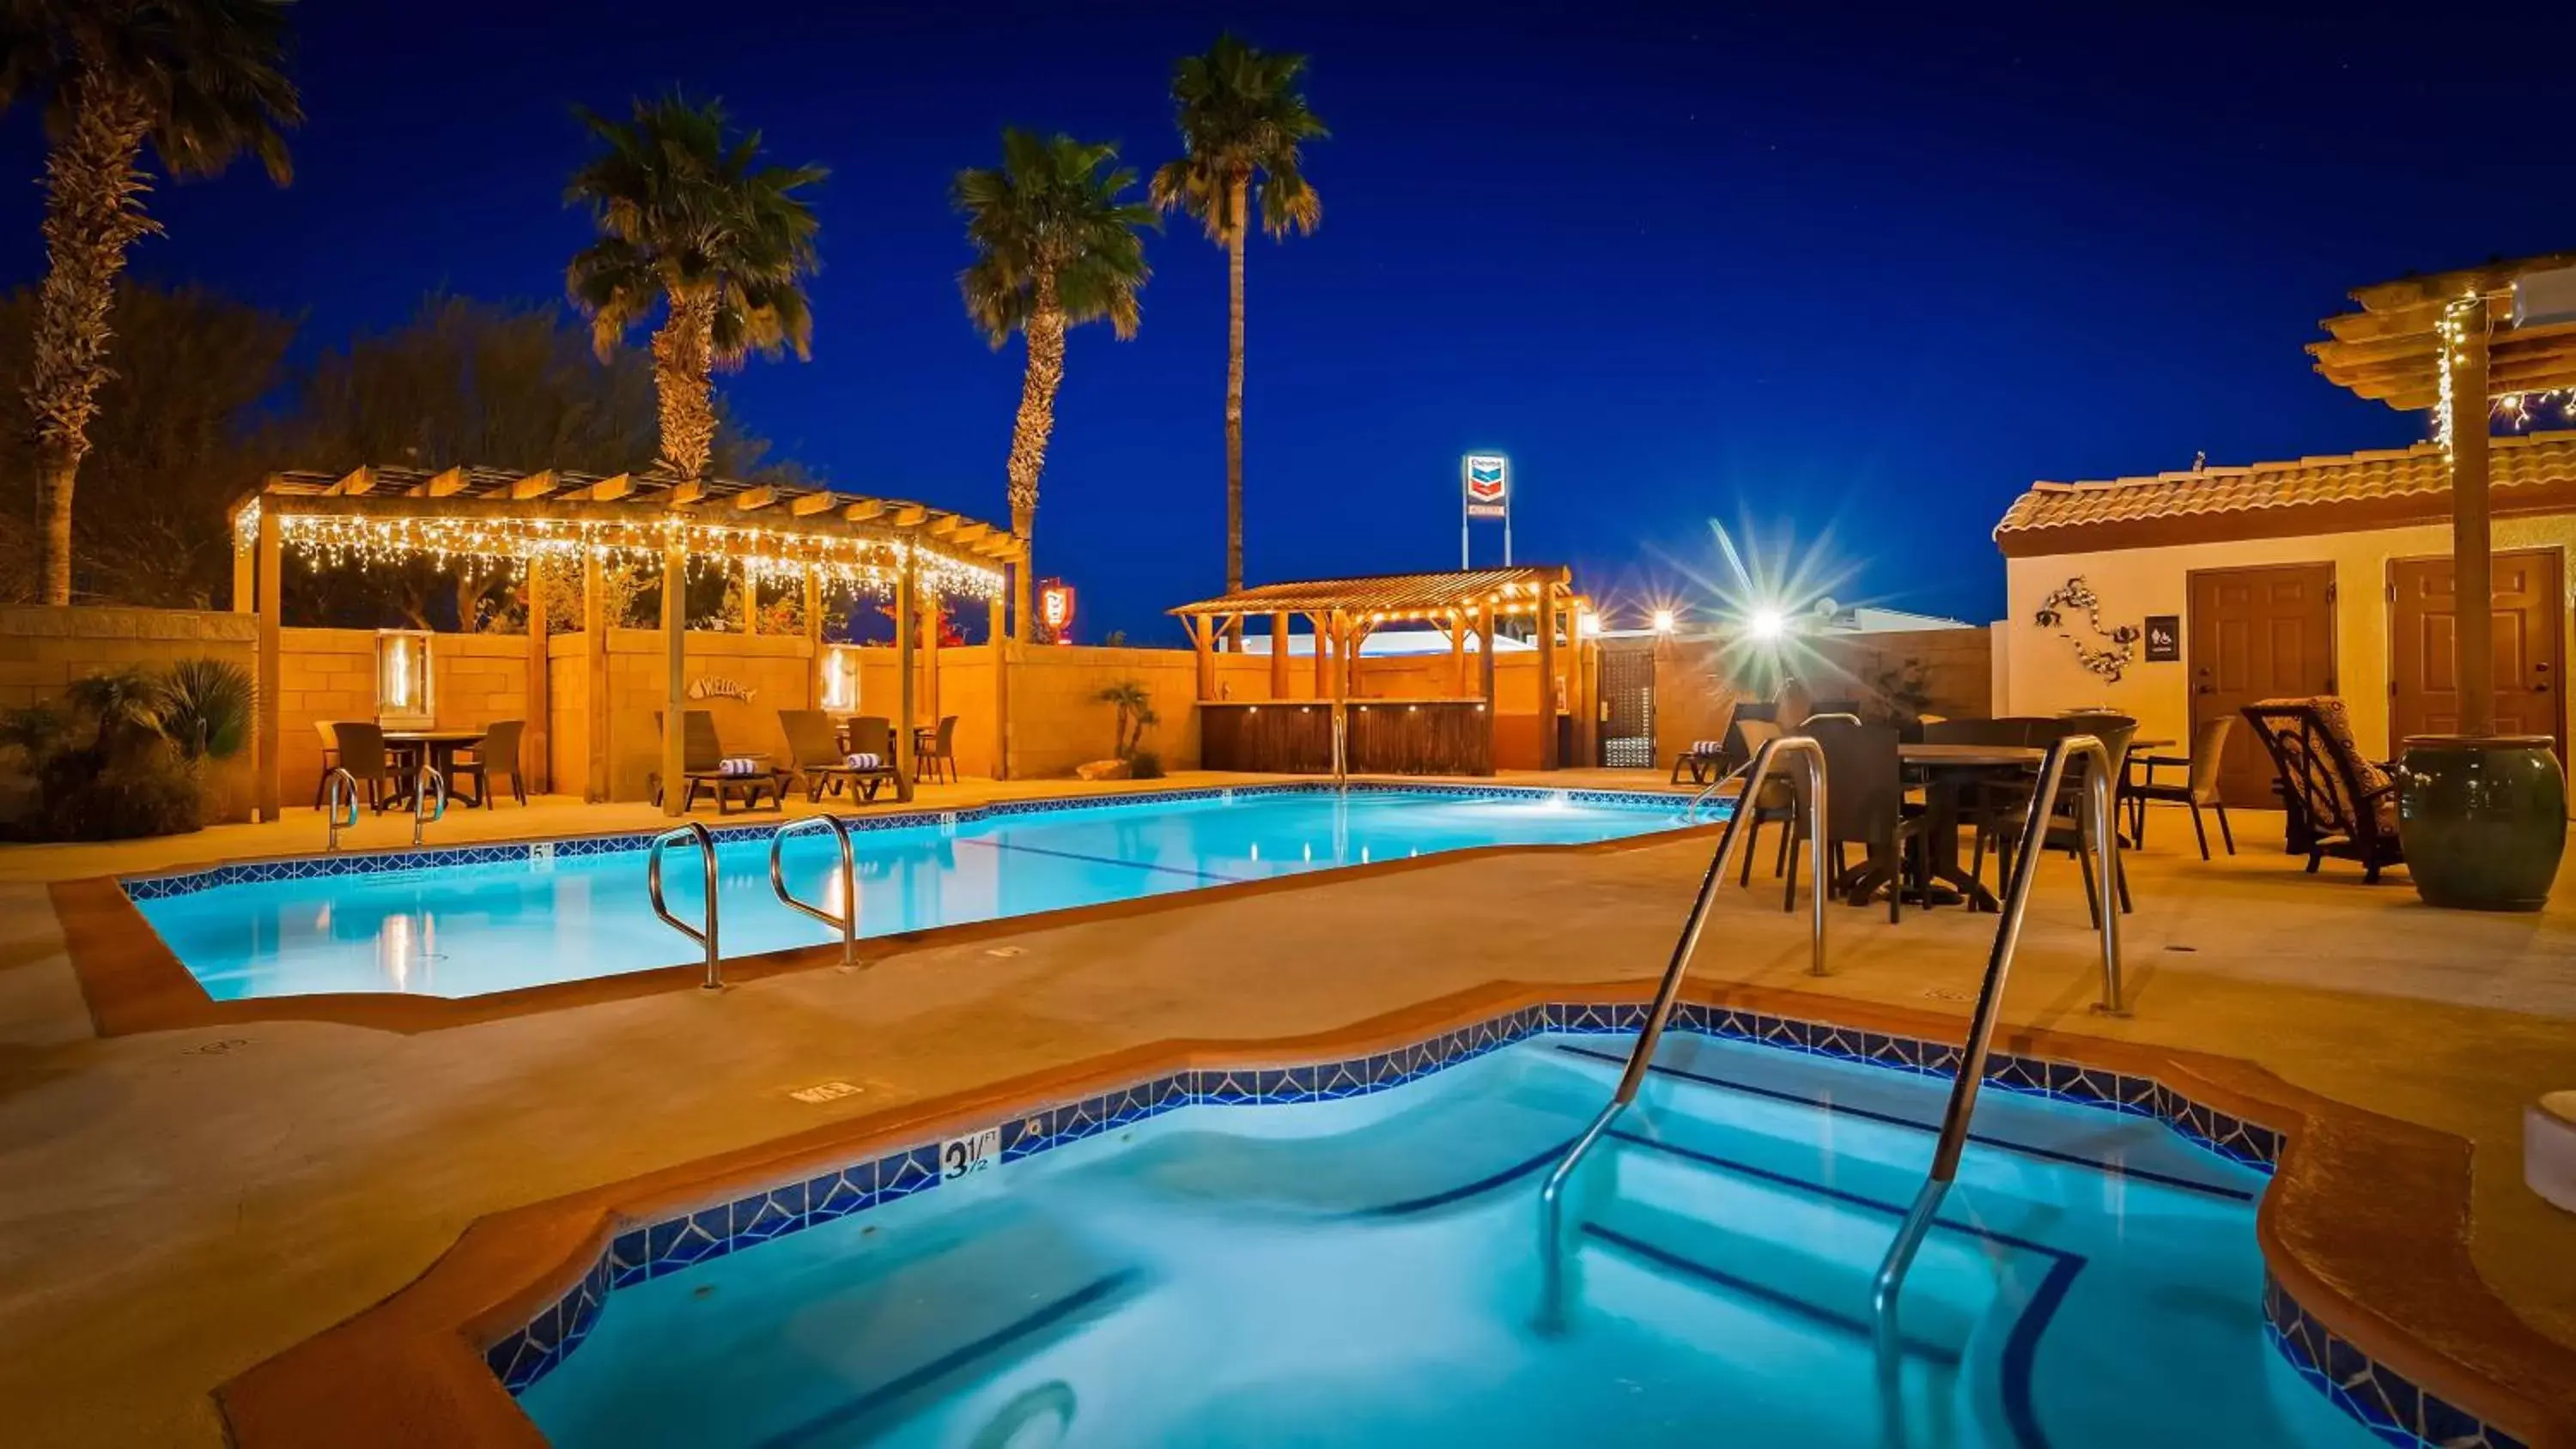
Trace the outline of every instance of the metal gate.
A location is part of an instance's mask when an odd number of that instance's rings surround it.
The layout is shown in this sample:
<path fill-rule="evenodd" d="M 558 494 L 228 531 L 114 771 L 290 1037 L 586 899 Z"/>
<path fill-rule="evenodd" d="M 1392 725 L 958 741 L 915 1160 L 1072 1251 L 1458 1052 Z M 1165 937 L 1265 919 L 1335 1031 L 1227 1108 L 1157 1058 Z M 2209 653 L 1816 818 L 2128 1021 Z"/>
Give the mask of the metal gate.
<path fill-rule="evenodd" d="M 1652 768 L 1655 762 L 1653 711 L 1655 658 L 1653 638 L 1602 640 L 1599 657 L 1599 679 L 1603 721 L 1600 733 L 1601 764 L 1616 768 Z"/>

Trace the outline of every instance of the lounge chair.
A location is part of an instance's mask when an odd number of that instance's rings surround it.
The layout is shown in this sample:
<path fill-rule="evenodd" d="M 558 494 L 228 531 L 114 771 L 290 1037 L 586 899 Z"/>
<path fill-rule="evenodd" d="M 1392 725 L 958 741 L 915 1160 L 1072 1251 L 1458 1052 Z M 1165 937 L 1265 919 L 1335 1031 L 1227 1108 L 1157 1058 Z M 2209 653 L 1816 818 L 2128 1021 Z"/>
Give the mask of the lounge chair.
<path fill-rule="evenodd" d="M 2233 716 L 2223 715 L 2204 721 L 2194 735 L 2189 757 L 2146 755 L 2133 757 L 2143 777 L 2124 786 L 2124 797 L 2131 805 L 2131 831 L 2133 839 L 2143 847 L 2148 803 L 2181 803 L 2189 808 L 2202 860 L 2211 859 L 2201 812 L 2204 806 L 2215 810 L 2227 853 L 2235 854 L 2229 822 L 2219 788 L 2219 774 L 2226 745 L 2237 719 Z M 2183 767 L 2186 778 L 2159 782 L 2154 778 L 2158 767 Z"/>
<path fill-rule="evenodd" d="M 819 710 L 780 710 L 779 718 L 789 751 L 788 775 L 803 784 L 809 802 L 819 802 L 827 791 L 837 797 L 845 785 L 856 799 L 872 802 L 880 785 L 898 779 L 889 746 L 872 736 L 863 744 L 856 728 L 847 750 L 840 746 L 828 714 Z"/>
<path fill-rule="evenodd" d="M 2345 704 L 2338 696 L 2266 699 L 2240 711 L 2274 761 L 2288 815 L 2287 836 L 2290 853 L 2308 855 L 2308 873 L 2315 874 L 2326 855 L 2355 860 L 2364 866 L 2366 883 L 2377 883 L 2383 867 L 2404 863 L 2398 827 L 2398 785 L 2380 764 L 2365 759 L 2355 743 Z"/>
<path fill-rule="evenodd" d="M 783 809 L 784 773 L 772 766 L 763 754 L 728 755 L 722 747 L 709 711 L 690 710 L 683 713 L 683 813 L 692 807 L 702 788 L 716 800 L 720 815 L 730 813 L 730 801 L 738 795 L 744 799 L 746 809 L 758 809 L 763 792 L 769 796 L 773 808 Z M 658 806 L 664 797 L 659 774 L 652 777 L 652 798 Z M 657 735 L 664 725 L 662 712 L 653 713 Z"/>

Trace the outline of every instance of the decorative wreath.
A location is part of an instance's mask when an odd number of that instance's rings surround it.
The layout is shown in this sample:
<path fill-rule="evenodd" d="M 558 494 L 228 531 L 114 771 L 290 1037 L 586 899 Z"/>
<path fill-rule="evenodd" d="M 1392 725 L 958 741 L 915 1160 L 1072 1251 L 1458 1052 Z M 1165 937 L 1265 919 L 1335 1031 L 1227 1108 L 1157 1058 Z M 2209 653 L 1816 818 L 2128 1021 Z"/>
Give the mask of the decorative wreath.
<path fill-rule="evenodd" d="M 2100 601 L 2082 576 L 2072 577 L 2045 600 L 2035 616 L 2039 627 L 2055 629 L 2074 644 L 2078 661 L 2084 668 L 2110 682 L 2118 682 L 2133 659 L 2141 630 L 2125 623 L 2103 630 L 2100 619 Z M 2094 648 L 2063 626 L 2067 613 L 2077 609 L 2086 611 L 2094 635 L 2110 642 L 2110 648 Z"/>

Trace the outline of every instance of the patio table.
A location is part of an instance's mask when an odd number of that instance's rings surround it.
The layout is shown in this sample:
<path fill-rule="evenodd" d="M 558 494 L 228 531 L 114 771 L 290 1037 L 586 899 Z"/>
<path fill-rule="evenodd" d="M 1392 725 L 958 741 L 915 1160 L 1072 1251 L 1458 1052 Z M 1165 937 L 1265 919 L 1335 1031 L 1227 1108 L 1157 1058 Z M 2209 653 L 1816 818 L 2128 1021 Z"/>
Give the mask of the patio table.
<path fill-rule="evenodd" d="M 480 728 L 442 728 L 418 730 L 390 730 L 383 733 L 386 744 L 415 757 L 425 755 L 431 767 L 437 770 L 443 779 L 453 779 L 455 754 L 460 750 L 476 747 L 486 738 L 488 731 Z M 481 804 L 479 795 L 451 789 L 450 794 L 470 806 Z"/>
<path fill-rule="evenodd" d="M 1959 864 L 1961 793 L 1999 771 L 2025 771 L 2037 768 L 2045 760 L 2045 751 L 2036 748 L 1973 744 L 1903 744 L 1898 747 L 1900 762 L 1923 780 L 1926 796 L 1925 847 L 1929 855 L 1931 903 L 1951 904 L 1965 898 L 1975 910 L 1997 910 L 1997 899 Z M 1870 858 L 1836 881 L 1833 888 L 1855 906 L 1866 904 L 1879 889 L 1900 878 L 1900 861 L 1893 851 L 1873 851 Z"/>

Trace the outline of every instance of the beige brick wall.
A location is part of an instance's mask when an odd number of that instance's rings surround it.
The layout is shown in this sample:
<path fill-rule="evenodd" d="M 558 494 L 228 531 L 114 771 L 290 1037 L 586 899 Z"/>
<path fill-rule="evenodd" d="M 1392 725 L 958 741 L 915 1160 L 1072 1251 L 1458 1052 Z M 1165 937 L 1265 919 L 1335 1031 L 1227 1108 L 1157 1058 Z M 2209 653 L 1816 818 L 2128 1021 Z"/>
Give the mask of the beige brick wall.
<path fill-rule="evenodd" d="M 225 612 L 82 606 L 71 608 L 0 605 L 0 710 L 59 701 L 72 680 L 132 667 L 159 668 L 184 659 L 206 657 L 227 660 L 250 672 L 255 666 L 256 622 L 252 617 Z M 252 798 L 253 750 L 246 748 L 235 759 L 211 767 L 207 776 L 207 818 L 212 821 L 248 820 Z"/>
<path fill-rule="evenodd" d="M 1873 693 L 1866 682 L 1880 670 L 1914 658 L 1924 663 L 1931 712 L 1953 718 L 1982 718 L 1992 713 L 1993 634 L 1983 627 L 1806 638 L 1795 642 L 1795 663 L 1789 666 L 1815 701 L 1855 695 L 1868 705 Z M 1755 681 L 1739 663 L 1745 656 L 1713 639 L 1672 640 L 1658 647 L 1655 681 L 1655 734 L 1658 760 L 1667 763 L 1694 740 L 1722 738 L 1739 698 L 1771 698 L 1769 679 Z"/>

